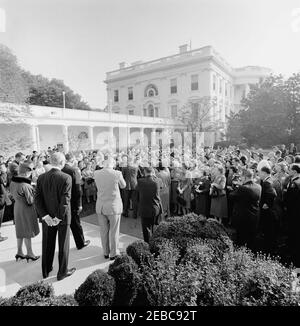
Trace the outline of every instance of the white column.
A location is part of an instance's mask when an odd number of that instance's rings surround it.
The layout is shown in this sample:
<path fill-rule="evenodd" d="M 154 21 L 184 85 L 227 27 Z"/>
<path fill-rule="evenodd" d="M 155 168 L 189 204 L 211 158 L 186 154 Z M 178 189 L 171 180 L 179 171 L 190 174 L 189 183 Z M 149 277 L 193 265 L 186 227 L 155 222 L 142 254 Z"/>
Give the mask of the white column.
<path fill-rule="evenodd" d="M 36 132 L 37 144 L 37 151 L 39 152 L 41 151 L 40 140 L 39 127 L 37 124 L 36 128 Z"/>
<path fill-rule="evenodd" d="M 62 126 L 63 136 L 63 140 L 64 152 L 67 153 L 69 152 L 69 146 L 68 131 L 68 126 L 64 125 Z"/>
<path fill-rule="evenodd" d="M 140 129 L 140 143 L 143 147 L 144 145 L 144 137 L 145 139 L 144 134 L 144 129 L 142 126 Z"/>
<path fill-rule="evenodd" d="M 88 135 L 90 142 L 90 146 L 93 151 L 94 147 L 94 131 L 92 126 L 89 126 L 88 129 Z"/>
<path fill-rule="evenodd" d="M 30 128 L 30 136 L 32 143 L 32 149 L 33 151 L 37 151 L 38 149 L 37 140 L 36 127 L 35 125 L 31 125 Z"/>
<path fill-rule="evenodd" d="M 155 146 L 156 144 L 156 128 L 152 128 L 151 133 L 151 147 Z"/>

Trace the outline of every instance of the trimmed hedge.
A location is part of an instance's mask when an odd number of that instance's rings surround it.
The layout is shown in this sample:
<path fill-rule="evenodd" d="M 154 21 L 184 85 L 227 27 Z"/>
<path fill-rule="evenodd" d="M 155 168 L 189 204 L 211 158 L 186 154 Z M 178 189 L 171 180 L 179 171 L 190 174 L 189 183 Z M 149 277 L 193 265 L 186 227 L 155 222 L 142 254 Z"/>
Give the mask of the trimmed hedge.
<path fill-rule="evenodd" d="M 145 263 L 151 264 L 152 258 L 151 252 L 150 251 L 149 244 L 144 241 L 140 240 L 138 240 L 129 245 L 126 249 L 126 251 L 127 255 L 131 257 L 135 262 L 139 267 L 143 261 Z"/>
<path fill-rule="evenodd" d="M 113 277 L 116 283 L 116 288 L 114 296 L 113 305 L 118 306 L 128 306 L 132 305 L 137 295 L 140 284 L 140 275 L 138 272 L 138 267 L 134 260 L 129 256 L 125 254 L 116 257 L 114 261 L 109 267 L 108 274 Z"/>
<path fill-rule="evenodd" d="M 115 281 L 112 277 L 103 271 L 99 269 L 90 274 L 86 279 L 84 283 L 80 285 L 80 286 L 75 292 L 74 298 L 78 302 L 79 306 L 110 306 L 112 304 L 116 286 Z"/>
<path fill-rule="evenodd" d="M 188 244 L 191 240 L 200 238 L 203 239 L 209 239 L 214 242 L 215 251 L 223 254 L 226 250 L 230 250 L 234 247 L 224 226 L 213 219 L 207 219 L 204 217 L 192 213 L 182 217 L 176 217 L 170 218 L 166 221 L 161 223 L 154 232 L 150 240 L 150 251 L 156 255 L 159 253 L 159 245 L 167 239 L 172 239 L 180 249 L 181 256 L 185 255 Z"/>
<path fill-rule="evenodd" d="M 41 281 L 23 287 L 12 297 L 5 299 L 0 297 L 0 306 L 76 306 L 77 304 L 72 295 L 54 296 L 54 290 L 52 285 L 45 282 Z"/>

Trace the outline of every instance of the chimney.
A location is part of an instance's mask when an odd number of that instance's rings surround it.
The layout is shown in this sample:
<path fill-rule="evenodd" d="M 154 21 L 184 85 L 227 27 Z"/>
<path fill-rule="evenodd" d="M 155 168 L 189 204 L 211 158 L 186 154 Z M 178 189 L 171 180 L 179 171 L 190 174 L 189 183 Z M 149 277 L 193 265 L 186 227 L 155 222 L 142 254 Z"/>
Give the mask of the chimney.
<path fill-rule="evenodd" d="M 121 62 L 120 64 L 119 62 L 119 69 L 124 69 L 126 65 L 126 63 L 125 62 Z"/>
<path fill-rule="evenodd" d="M 188 44 L 184 44 L 184 45 L 179 46 L 179 53 L 182 54 L 187 52 L 188 50 Z"/>

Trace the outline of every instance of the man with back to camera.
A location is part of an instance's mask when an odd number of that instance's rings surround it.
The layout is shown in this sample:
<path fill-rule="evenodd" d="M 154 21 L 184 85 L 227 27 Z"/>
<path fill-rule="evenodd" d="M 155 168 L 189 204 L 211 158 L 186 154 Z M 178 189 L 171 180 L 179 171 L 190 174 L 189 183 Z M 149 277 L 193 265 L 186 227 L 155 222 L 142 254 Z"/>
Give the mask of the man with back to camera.
<path fill-rule="evenodd" d="M 151 167 L 145 167 L 144 169 L 145 177 L 138 179 L 138 183 L 136 189 L 137 193 L 138 209 L 139 214 L 141 217 L 143 236 L 145 242 L 149 242 L 150 237 L 153 230 L 154 225 L 158 224 L 158 220 L 163 211 L 160 196 L 159 194 L 160 190 L 160 181 L 155 175 L 154 169 Z"/>
<path fill-rule="evenodd" d="M 42 221 L 42 269 L 43 277 L 46 279 L 53 268 L 53 262 L 55 250 L 56 236 L 58 232 L 58 242 L 59 250 L 58 254 L 59 268 L 57 275 L 57 280 L 59 281 L 71 275 L 75 272 L 75 268 L 68 269 L 70 233 L 71 215 L 71 209 L 70 205 L 72 182 L 72 178 L 67 174 L 61 171 L 65 164 L 65 157 L 63 153 L 59 152 L 55 152 L 51 156 L 50 160 L 51 164 L 51 170 L 39 176 L 37 182 L 35 202 L 36 208 L 39 216 Z"/>
<path fill-rule="evenodd" d="M 120 192 L 120 188 L 123 189 L 126 187 L 126 183 L 121 172 L 121 171 L 114 170 L 116 163 L 112 157 L 107 157 L 103 165 L 104 165 L 103 169 L 95 171 L 94 177 L 97 190 L 97 194 L 96 211 L 100 228 L 100 233 L 102 245 L 104 253 L 104 258 L 107 259 L 114 260 L 119 253 L 119 233 L 121 216 L 123 209 L 123 205 Z"/>
<path fill-rule="evenodd" d="M 75 158 L 73 154 L 67 152 L 66 156 L 66 163 L 61 171 L 71 176 L 72 180 L 71 201 L 71 222 L 70 226 L 74 239 L 77 249 L 79 250 L 89 245 L 90 244 L 90 240 L 85 241 L 82 227 L 80 221 L 80 213 L 82 210 L 82 195 L 80 179 L 75 175 L 77 174 L 75 168 L 72 166 Z"/>
<path fill-rule="evenodd" d="M 232 225 L 236 228 L 237 234 L 237 244 L 241 246 L 246 245 L 249 249 L 254 250 L 255 248 L 255 237 L 256 237 L 259 219 L 259 206 L 261 194 L 261 186 L 254 182 L 254 172 L 250 169 L 244 169 L 242 172 L 242 184 L 238 188 L 231 192 L 229 196 L 233 203 L 233 208 Z"/>

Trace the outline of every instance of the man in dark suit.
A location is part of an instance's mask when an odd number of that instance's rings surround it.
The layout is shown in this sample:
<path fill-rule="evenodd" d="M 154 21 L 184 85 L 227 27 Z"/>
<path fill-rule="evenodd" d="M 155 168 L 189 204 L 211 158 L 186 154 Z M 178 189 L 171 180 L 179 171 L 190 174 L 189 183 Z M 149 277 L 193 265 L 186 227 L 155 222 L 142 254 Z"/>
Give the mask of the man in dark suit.
<path fill-rule="evenodd" d="M 159 195 L 160 189 L 160 184 L 159 180 L 155 175 L 154 169 L 150 167 L 145 167 L 144 169 L 145 177 L 138 179 L 138 183 L 136 189 L 137 193 L 138 209 L 139 214 L 141 217 L 143 236 L 145 242 L 149 242 L 149 239 L 152 231 L 155 224 L 158 224 L 158 219 L 162 211 L 162 207 L 161 200 Z"/>
<path fill-rule="evenodd" d="M 275 217 L 273 210 L 274 201 L 277 195 L 276 191 L 273 185 L 273 182 L 271 176 L 271 170 L 268 166 L 263 166 L 259 172 L 259 176 L 261 181 L 262 191 L 260 203 L 260 214 L 261 230 L 263 235 L 264 249 L 265 253 L 274 254 L 276 249 L 277 236 L 278 232 L 278 222 Z"/>
<path fill-rule="evenodd" d="M 53 261 L 55 250 L 56 236 L 58 232 L 58 241 L 59 251 L 58 255 L 59 263 L 59 268 L 56 279 L 61 280 L 71 275 L 75 272 L 75 268 L 68 270 L 69 247 L 70 235 L 71 214 L 70 203 L 72 184 L 72 178 L 61 171 L 65 164 L 65 157 L 63 153 L 57 152 L 51 155 L 50 161 L 52 166 L 51 170 L 39 176 L 37 182 L 35 202 L 36 207 L 39 217 L 42 221 L 42 269 L 43 277 L 46 279 L 53 268 Z"/>
<path fill-rule="evenodd" d="M 71 201 L 71 225 L 70 225 L 77 249 L 79 250 L 85 247 L 90 244 L 90 240 L 85 241 L 83 230 L 81 225 L 79 216 L 82 209 L 82 194 L 80 180 L 76 176 L 76 169 L 72 166 L 74 162 L 74 155 L 70 153 L 66 153 L 66 164 L 61 171 L 71 176 L 72 180 Z"/>
<path fill-rule="evenodd" d="M 129 210 L 130 206 L 130 200 L 132 203 L 133 213 L 133 217 L 137 219 L 137 195 L 136 190 L 138 174 L 139 171 L 138 166 L 135 165 L 133 157 L 128 157 L 127 165 L 123 167 L 122 168 L 122 172 L 124 179 L 126 183 L 126 188 L 122 191 L 123 197 L 122 195 L 123 201 L 123 215 L 124 217 L 128 217 Z"/>
<path fill-rule="evenodd" d="M 237 244 L 241 246 L 247 246 L 250 250 L 255 250 L 255 238 L 257 233 L 257 229 L 259 220 L 259 206 L 261 194 L 261 186 L 254 182 L 254 174 L 253 170 L 249 169 L 245 169 L 242 173 L 242 184 L 229 194 L 230 200 L 232 200 L 233 205 L 233 209 L 232 222 L 233 226 L 236 230 L 237 234 Z"/>
<path fill-rule="evenodd" d="M 300 223 L 300 164 L 292 164 L 290 171 L 290 179 L 283 197 L 284 199 L 284 205 L 286 209 L 287 215 L 288 239 L 290 250 L 292 256 L 293 264 L 298 268 L 300 268 L 300 239 L 299 235 Z"/>

